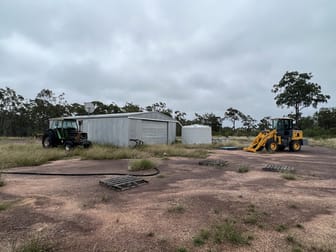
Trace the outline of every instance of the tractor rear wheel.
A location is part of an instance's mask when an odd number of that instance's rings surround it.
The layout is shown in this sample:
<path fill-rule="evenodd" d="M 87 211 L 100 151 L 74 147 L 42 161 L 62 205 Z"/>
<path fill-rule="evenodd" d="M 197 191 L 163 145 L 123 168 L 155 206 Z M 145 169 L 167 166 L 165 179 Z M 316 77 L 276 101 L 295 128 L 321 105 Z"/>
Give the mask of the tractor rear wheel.
<path fill-rule="evenodd" d="M 64 147 L 66 151 L 70 151 L 74 146 L 72 142 L 71 141 L 67 141 L 66 143 L 65 141 Z"/>
<path fill-rule="evenodd" d="M 290 144 L 290 151 L 296 152 L 301 150 L 301 142 L 299 141 L 292 141 Z"/>
<path fill-rule="evenodd" d="M 276 152 L 278 149 L 278 144 L 273 140 L 275 139 L 269 139 L 266 144 L 266 148 L 268 152 Z"/>
<path fill-rule="evenodd" d="M 53 141 L 53 137 L 50 135 L 44 135 L 42 140 L 42 144 L 44 148 L 50 148 L 54 146 Z"/>

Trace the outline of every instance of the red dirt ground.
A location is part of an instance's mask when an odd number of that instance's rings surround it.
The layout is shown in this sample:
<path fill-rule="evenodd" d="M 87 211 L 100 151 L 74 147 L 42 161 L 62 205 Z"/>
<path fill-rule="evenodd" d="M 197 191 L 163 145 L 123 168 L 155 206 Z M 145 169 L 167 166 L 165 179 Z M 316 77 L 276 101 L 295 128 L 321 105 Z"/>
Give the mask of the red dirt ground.
<path fill-rule="evenodd" d="M 159 161 L 160 175 L 146 178 L 148 184 L 122 192 L 117 192 L 99 185 L 99 180 L 110 176 L 80 177 L 66 177 L 3 175 L 7 185 L 0 187 L 0 203 L 9 203 L 11 207 L 0 212 L 0 251 L 10 251 L 36 236 L 51 244 L 55 251 L 291 251 L 296 248 L 302 251 L 336 251 L 336 150 L 305 146 L 300 153 L 285 152 L 270 154 L 264 152 L 255 154 L 241 151 L 212 150 L 208 159 L 218 159 L 228 161 L 228 167 L 199 166 L 199 159 L 173 158 Z M 32 171 L 78 173 L 103 172 L 127 172 L 128 160 L 104 161 L 65 160 L 52 162 L 38 167 L 15 168 L 10 171 Z M 217 243 L 212 236 L 202 245 L 197 246 L 193 241 L 203 228 L 213 233 L 216 225 L 224 224 L 227 219 L 234 220 L 237 228 L 243 235 L 253 237 L 247 245 L 236 245 L 227 240 Z M 261 171 L 269 163 L 294 167 L 296 180 L 286 180 L 278 173 Z M 248 167 L 249 172 L 245 173 L 236 172 L 241 167 Z"/>

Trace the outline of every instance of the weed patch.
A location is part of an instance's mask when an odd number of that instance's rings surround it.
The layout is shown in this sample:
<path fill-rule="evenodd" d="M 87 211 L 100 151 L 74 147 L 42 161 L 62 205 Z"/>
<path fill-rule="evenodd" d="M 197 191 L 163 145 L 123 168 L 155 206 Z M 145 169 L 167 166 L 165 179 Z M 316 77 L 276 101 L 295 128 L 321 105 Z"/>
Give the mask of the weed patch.
<path fill-rule="evenodd" d="M 287 243 L 291 244 L 293 247 L 292 251 L 294 251 L 295 248 L 297 252 L 298 251 L 301 251 L 302 246 L 292 235 L 288 235 L 286 238 Z M 298 250 L 299 249 L 301 250 Z"/>
<path fill-rule="evenodd" d="M 156 168 L 157 165 L 153 161 L 145 159 L 140 159 L 142 160 L 135 160 L 131 161 L 129 168 L 130 171 L 135 171 L 146 170 Z"/>
<path fill-rule="evenodd" d="M 0 187 L 3 187 L 5 185 L 5 181 L 2 177 L 1 174 L 1 170 L 0 172 Z"/>
<path fill-rule="evenodd" d="M 278 232 L 282 232 L 288 229 L 288 227 L 282 224 L 281 224 L 277 226 L 276 226 L 275 230 Z"/>
<path fill-rule="evenodd" d="M 304 226 L 301 224 L 296 224 L 296 227 L 300 229 L 304 229 Z"/>
<path fill-rule="evenodd" d="M 182 247 L 180 248 L 179 248 L 175 251 L 178 252 L 188 252 L 188 250 L 186 248 Z"/>
<path fill-rule="evenodd" d="M 210 234 L 209 230 L 203 229 L 199 232 L 199 234 L 194 237 L 193 240 L 193 244 L 196 246 L 200 246 L 206 243 L 206 241 L 210 238 Z"/>
<path fill-rule="evenodd" d="M 247 214 L 244 218 L 243 220 L 245 224 L 256 225 L 259 227 L 264 227 L 260 223 L 262 219 L 262 216 L 265 215 L 265 214 L 258 211 L 257 210 L 254 204 L 250 204 L 247 209 Z"/>
<path fill-rule="evenodd" d="M 214 229 L 214 239 L 215 243 L 222 243 L 225 241 L 227 241 L 233 244 L 237 245 L 241 245 L 248 244 L 248 238 L 244 236 L 242 232 L 238 230 L 234 222 L 226 220 L 223 224 L 216 225 Z"/>
<path fill-rule="evenodd" d="M 296 180 L 297 178 L 294 174 L 290 173 L 284 173 L 280 176 L 283 178 L 287 180 Z"/>
<path fill-rule="evenodd" d="M 181 214 L 185 212 L 185 207 L 179 204 L 172 206 L 168 208 L 168 212 L 171 213 L 177 213 Z"/>
<path fill-rule="evenodd" d="M 54 245 L 45 239 L 39 238 L 41 237 L 36 237 L 24 242 L 24 243 L 17 248 L 14 249 L 15 252 L 51 252 L 55 251 L 54 246 Z"/>
<path fill-rule="evenodd" d="M 238 168 L 237 172 L 240 173 L 247 173 L 249 171 L 249 167 L 246 165 L 242 165 Z"/>
<path fill-rule="evenodd" d="M 9 202 L 2 202 L 4 203 L 0 203 L 0 211 L 4 211 L 8 209 L 8 207 L 9 209 L 12 204 Z"/>
<path fill-rule="evenodd" d="M 288 207 L 292 209 L 298 209 L 298 206 L 294 204 L 290 204 Z"/>

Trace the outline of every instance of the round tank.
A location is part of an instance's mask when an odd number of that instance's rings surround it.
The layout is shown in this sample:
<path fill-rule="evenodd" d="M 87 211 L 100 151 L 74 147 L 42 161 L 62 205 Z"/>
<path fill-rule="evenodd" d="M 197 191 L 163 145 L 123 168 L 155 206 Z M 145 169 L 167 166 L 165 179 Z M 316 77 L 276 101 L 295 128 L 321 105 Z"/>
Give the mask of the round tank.
<path fill-rule="evenodd" d="M 212 142 L 212 138 L 211 127 L 204 125 L 191 125 L 187 126 L 183 126 L 182 129 L 182 143 L 185 144 L 211 144 Z"/>

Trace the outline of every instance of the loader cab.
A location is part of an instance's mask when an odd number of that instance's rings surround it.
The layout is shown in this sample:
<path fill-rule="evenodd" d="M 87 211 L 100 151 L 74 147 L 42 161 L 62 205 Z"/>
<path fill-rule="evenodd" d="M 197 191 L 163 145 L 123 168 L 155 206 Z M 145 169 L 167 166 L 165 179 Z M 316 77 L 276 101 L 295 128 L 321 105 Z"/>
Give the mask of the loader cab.
<path fill-rule="evenodd" d="M 273 120 L 272 118 L 272 123 L 273 129 L 276 129 L 277 131 L 277 136 L 279 136 L 281 140 L 279 140 L 281 144 L 285 145 L 283 146 L 288 146 L 291 140 L 293 131 L 293 119 L 289 118 L 274 118 Z"/>
<path fill-rule="evenodd" d="M 293 119 L 287 118 L 274 118 L 276 119 L 272 119 L 272 127 L 273 129 L 282 130 L 292 130 L 293 128 Z"/>

